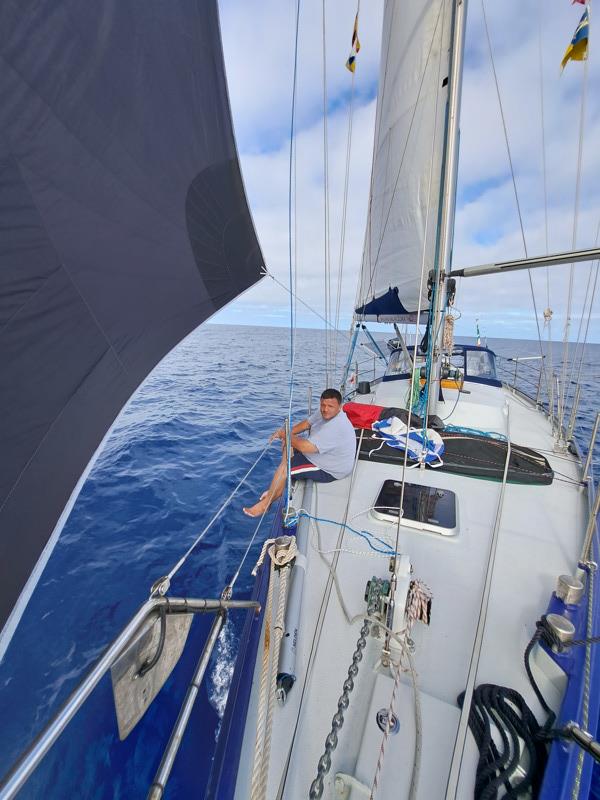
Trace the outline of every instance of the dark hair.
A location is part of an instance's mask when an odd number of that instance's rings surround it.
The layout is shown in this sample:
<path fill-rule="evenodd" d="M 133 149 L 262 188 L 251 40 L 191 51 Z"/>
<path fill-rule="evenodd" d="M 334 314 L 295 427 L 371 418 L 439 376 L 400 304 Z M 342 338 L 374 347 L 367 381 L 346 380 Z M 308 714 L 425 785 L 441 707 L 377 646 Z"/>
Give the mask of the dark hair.
<path fill-rule="evenodd" d="M 324 400 L 328 399 L 332 399 L 336 400 L 338 404 L 342 405 L 342 397 L 341 393 L 337 390 L 332 388 L 328 388 L 323 391 L 321 395 L 321 399 Z"/>

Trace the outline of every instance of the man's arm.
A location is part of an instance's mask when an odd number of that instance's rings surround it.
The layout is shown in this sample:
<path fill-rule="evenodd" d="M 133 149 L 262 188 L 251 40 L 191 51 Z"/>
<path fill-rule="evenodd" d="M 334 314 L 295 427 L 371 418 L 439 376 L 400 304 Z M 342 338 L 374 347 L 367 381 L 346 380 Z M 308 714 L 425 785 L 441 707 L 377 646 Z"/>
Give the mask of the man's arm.
<path fill-rule="evenodd" d="M 292 436 L 303 432 L 307 430 L 310 430 L 311 426 L 310 422 L 306 419 L 293 426 L 291 433 L 292 433 Z"/>
<path fill-rule="evenodd" d="M 291 430 L 292 436 L 302 433 L 307 430 L 310 430 L 311 426 L 310 422 L 306 419 L 302 421 L 295 424 Z M 285 436 L 285 428 L 280 428 L 271 435 L 271 440 L 278 439 L 284 442 Z"/>
<path fill-rule="evenodd" d="M 314 453 L 319 452 L 318 447 L 307 439 L 298 435 L 310 429 L 311 425 L 307 418 L 293 426 L 291 433 L 291 444 L 294 449 L 303 453 Z M 284 442 L 285 438 L 285 431 L 282 427 L 272 435 L 272 439 L 277 438 Z"/>
<path fill-rule="evenodd" d="M 307 439 L 292 433 L 291 440 L 292 447 L 296 450 L 303 453 L 315 453 L 319 452 L 318 447 L 312 442 Z"/>

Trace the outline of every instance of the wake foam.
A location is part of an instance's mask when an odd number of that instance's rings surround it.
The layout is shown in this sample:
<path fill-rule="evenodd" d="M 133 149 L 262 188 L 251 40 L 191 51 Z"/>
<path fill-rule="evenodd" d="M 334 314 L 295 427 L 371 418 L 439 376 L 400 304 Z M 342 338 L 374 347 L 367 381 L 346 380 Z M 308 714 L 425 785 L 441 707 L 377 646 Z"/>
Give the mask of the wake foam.
<path fill-rule="evenodd" d="M 220 634 L 214 652 L 214 666 L 210 675 L 208 685 L 208 700 L 219 716 L 219 723 L 215 732 L 215 740 L 218 739 L 222 720 L 226 706 L 230 686 L 233 674 L 238 643 L 233 624 L 228 618 Z"/>

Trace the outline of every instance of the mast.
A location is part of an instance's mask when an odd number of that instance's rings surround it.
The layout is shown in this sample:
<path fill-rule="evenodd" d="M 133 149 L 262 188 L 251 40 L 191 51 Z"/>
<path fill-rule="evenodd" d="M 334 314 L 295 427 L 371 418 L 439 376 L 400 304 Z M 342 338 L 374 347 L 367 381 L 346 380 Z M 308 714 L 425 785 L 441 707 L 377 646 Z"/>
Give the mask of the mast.
<path fill-rule="evenodd" d="M 432 361 L 430 374 L 433 378 L 433 386 L 439 386 L 441 367 L 441 353 L 442 321 L 447 299 L 447 289 L 442 277 L 449 272 L 452 258 L 452 252 L 458 166 L 459 142 L 459 126 L 467 5 L 467 0 L 455 0 L 452 21 L 449 87 L 442 181 L 442 198 L 438 239 L 438 258 L 436 259 L 432 298 L 433 319 L 431 324 L 432 338 Z M 439 392 L 430 389 L 428 394 L 427 413 L 434 413 L 438 403 Z"/>

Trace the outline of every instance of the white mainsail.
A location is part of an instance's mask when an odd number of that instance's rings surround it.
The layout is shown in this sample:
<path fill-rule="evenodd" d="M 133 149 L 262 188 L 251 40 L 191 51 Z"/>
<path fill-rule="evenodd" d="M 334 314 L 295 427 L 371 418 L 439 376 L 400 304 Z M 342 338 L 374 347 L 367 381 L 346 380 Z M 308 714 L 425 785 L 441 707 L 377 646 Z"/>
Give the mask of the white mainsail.
<path fill-rule="evenodd" d="M 387 0 L 384 14 L 382 50 L 370 198 L 361 273 L 357 297 L 357 314 L 364 319 L 387 321 L 414 319 L 417 311 L 427 309 L 427 274 L 434 266 L 437 246 L 447 103 L 452 20 L 452 3 L 448 0 Z"/>

